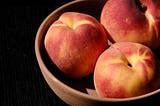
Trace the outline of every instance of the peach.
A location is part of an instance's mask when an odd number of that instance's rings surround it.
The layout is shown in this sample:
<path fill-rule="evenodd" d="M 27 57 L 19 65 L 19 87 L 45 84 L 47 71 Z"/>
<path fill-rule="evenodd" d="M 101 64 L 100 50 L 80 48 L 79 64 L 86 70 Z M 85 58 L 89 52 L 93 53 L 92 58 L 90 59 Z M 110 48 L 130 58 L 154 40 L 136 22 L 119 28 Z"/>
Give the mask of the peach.
<path fill-rule="evenodd" d="M 104 6 L 101 12 L 101 17 L 100 22 L 102 23 L 109 34 L 110 35 L 108 38 L 112 43 L 117 42 L 128 41 L 140 43 L 145 45 L 151 48 L 151 49 L 155 49 L 160 46 L 160 0 L 108 0 Z"/>
<path fill-rule="evenodd" d="M 105 30 L 98 20 L 90 15 L 84 13 L 72 12 L 65 12 L 50 26 L 46 34 L 44 42 L 45 48 L 49 56 L 56 66 L 67 76 L 73 78 L 81 78 L 93 73 L 93 72 L 97 59 L 102 52 L 107 48 L 108 48 L 108 42 Z"/>
<path fill-rule="evenodd" d="M 154 77 L 155 71 L 155 58 L 154 54 L 150 48 L 146 46 L 139 43 L 129 42 L 118 42 L 113 44 L 100 55 L 98 59 L 95 67 L 94 76 L 94 83 L 97 93 L 100 97 L 117 98 L 124 98 L 137 96 L 148 92 L 150 91 L 146 91 L 146 89 L 147 85 L 151 82 Z"/>

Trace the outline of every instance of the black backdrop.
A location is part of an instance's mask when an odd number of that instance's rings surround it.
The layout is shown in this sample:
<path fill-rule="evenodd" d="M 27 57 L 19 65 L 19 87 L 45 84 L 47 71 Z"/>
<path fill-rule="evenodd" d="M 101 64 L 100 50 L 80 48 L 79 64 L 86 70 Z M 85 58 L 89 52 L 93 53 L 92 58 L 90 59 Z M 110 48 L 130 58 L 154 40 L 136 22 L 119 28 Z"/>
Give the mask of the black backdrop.
<path fill-rule="evenodd" d="M 34 43 L 37 30 L 41 23 L 44 19 L 46 17 L 53 11 L 57 8 L 65 3 L 66 3 L 72 0 L 21 0 L 19 1 L 13 0 L 11 1 L 3 1 L 6 3 L 0 5 L 0 106 L 62 106 L 66 105 L 62 100 L 57 97 L 49 87 L 43 77 L 40 70 L 35 56 Z"/>

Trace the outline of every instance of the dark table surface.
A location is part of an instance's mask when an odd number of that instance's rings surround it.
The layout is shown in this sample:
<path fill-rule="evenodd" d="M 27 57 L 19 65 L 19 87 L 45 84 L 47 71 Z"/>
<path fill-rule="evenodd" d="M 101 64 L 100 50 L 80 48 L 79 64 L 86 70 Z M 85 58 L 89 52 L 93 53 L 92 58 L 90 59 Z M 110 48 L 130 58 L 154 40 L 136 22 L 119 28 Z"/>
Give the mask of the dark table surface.
<path fill-rule="evenodd" d="M 43 77 L 39 68 L 35 54 L 34 45 L 36 33 L 42 21 L 53 11 L 60 6 L 72 0 L 24 0 L 18 1 L 12 0 L 0 5 L 0 42 L 0 106 L 63 106 L 66 104 L 60 99 L 59 99 L 49 87 Z"/>
<path fill-rule="evenodd" d="M 17 5 L 14 0 L 5 3 L 4 5 L 0 4 L 0 31 L 0 106 L 65 106 L 66 104 L 58 97 L 54 93 L 50 88 L 44 79 L 41 72 L 39 67 L 37 61 L 35 54 L 34 45 L 36 33 L 42 21 L 53 11 L 60 6 L 72 0 L 24 0 L 26 1 L 21 0 Z M 152 98 L 148 99 L 149 103 L 154 104 L 160 104 L 160 95 L 156 95 Z"/>

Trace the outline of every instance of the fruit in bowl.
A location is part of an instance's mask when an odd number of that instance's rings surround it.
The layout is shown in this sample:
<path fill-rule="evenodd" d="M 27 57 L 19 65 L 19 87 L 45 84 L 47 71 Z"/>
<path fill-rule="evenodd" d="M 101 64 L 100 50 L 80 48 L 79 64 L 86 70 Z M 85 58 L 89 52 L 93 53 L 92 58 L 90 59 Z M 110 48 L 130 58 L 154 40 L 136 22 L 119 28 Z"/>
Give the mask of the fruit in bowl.
<path fill-rule="evenodd" d="M 90 75 L 84 78 L 77 79 L 73 79 L 67 78 L 61 74 L 58 73 L 59 69 L 54 65 L 56 64 L 52 64 L 44 47 L 44 39 L 46 35 L 46 33 L 50 25 L 58 19 L 61 14 L 65 11 L 76 11 L 89 14 L 99 19 L 101 10 L 106 0 L 73 0 L 72 2 L 68 3 L 61 7 L 57 9 L 50 14 L 46 18 L 41 25 L 38 30 L 35 41 L 35 51 L 39 66 L 44 77 L 50 87 L 58 97 L 60 97 L 63 101 L 72 106 L 72 105 L 76 106 L 77 105 L 94 106 L 98 106 L 115 105 L 113 106 L 122 105 L 126 105 L 127 106 L 135 104 L 139 104 L 144 105 L 152 103 L 152 104 L 157 103 L 155 104 L 159 103 L 160 85 L 157 86 L 157 84 L 160 84 L 160 75 L 159 73 L 160 69 L 156 70 L 154 82 L 152 79 L 153 84 L 152 82 L 151 86 L 152 85 L 154 89 L 150 92 L 139 96 L 128 98 L 116 99 L 118 98 L 104 98 L 98 97 L 96 92 L 94 88 L 93 82 L 92 75 Z M 159 54 L 159 50 L 157 50 L 158 54 L 158 59 L 160 59 Z M 160 66 L 160 64 L 157 64 L 157 66 Z"/>
<path fill-rule="evenodd" d="M 81 78 L 93 73 L 94 67 L 98 57 L 107 47 L 108 49 L 108 42 L 107 38 L 106 33 L 103 26 L 102 26 L 98 20 L 90 15 L 84 13 L 72 12 L 65 12 L 60 16 L 58 20 L 57 20 L 51 25 L 46 34 L 44 42 L 45 48 L 48 54 L 51 59 L 64 74 L 69 77 L 74 78 Z"/>
<path fill-rule="evenodd" d="M 148 47 L 139 43 L 129 42 L 118 42 L 113 44 L 101 54 L 97 61 L 95 68 L 94 75 L 94 80 L 95 88 L 99 96 L 103 97 L 112 98 L 123 98 L 132 97 L 144 94 L 150 92 L 152 92 L 147 90 L 148 85 L 152 80 L 154 77 L 155 72 L 156 68 L 155 63 L 155 56 L 151 49 Z"/>
<path fill-rule="evenodd" d="M 160 0 L 108 0 L 104 6 L 101 13 L 101 23 L 103 24 L 107 31 L 110 35 L 108 38 L 113 42 L 126 41 L 128 41 L 140 43 L 150 47 L 150 48 L 155 49 L 160 46 Z"/>

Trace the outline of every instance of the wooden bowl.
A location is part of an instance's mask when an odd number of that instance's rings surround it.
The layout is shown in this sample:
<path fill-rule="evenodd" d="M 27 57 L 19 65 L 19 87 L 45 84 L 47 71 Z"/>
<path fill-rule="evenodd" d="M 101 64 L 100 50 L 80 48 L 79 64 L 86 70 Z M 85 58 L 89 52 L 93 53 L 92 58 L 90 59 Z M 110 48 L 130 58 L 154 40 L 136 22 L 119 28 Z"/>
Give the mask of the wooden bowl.
<path fill-rule="evenodd" d="M 135 97 L 121 99 L 111 98 L 102 98 L 98 97 L 96 92 L 94 88 L 92 75 L 89 76 L 85 78 L 73 80 L 66 77 L 61 73 L 54 63 L 52 63 L 44 48 L 44 38 L 47 31 L 51 24 L 56 20 L 57 20 L 62 13 L 68 11 L 80 12 L 89 14 L 93 16 L 99 20 L 101 12 L 102 9 L 106 1 L 107 0 L 76 0 L 78 1 L 73 1 L 66 4 L 60 7 L 47 16 L 40 26 L 37 33 L 35 41 L 35 51 L 38 62 L 39 65 L 42 73 L 46 81 L 50 87 L 55 93 L 58 97 L 59 97 L 65 102 L 70 105 L 95 106 L 112 105 L 127 105 L 141 103 L 146 103 L 146 101 L 149 101 L 153 94 L 154 95 L 160 93 L 160 89 L 154 90 L 154 91 L 147 94 Z"/>

